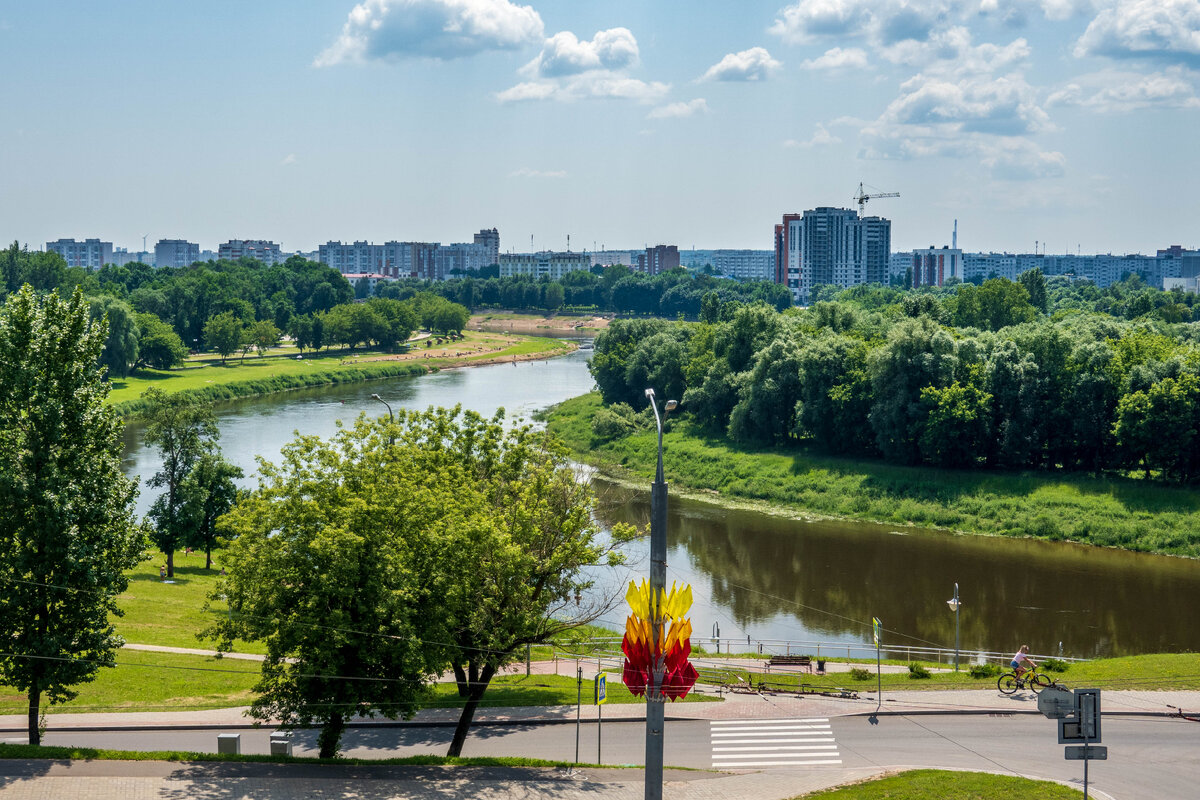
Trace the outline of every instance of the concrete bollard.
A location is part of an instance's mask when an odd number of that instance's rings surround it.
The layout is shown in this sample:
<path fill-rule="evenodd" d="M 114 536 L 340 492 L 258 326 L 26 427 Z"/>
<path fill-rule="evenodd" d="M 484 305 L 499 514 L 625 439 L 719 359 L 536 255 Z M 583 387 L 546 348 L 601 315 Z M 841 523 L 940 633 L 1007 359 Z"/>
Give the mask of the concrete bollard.
<path fill-rule="evenodd" d="M 284 732 L 276 732 L 271 734 L 270 739 L 270 751 L 271 755 L 293 756 L 293 747 L 291 735 Z"/>
<path fill-rule="evenodd" d="M 241 750 L 240 746 L 241 742 L 240 734 L 218 734 L 217 740 L 218 754 L 240 754 Z"/>

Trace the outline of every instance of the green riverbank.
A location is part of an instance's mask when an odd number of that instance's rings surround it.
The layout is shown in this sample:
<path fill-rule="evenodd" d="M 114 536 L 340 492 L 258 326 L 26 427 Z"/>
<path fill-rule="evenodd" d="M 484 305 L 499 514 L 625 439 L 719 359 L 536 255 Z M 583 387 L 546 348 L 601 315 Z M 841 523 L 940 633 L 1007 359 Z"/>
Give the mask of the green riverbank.
<path fill-rule="evenodd" d="M 135 416 L 146 406 L 141 395 L 152 386 L 169 393 L 184 392 L 202 401 L 213 401 L 257 396 L 295 389 L 417 375 L 448 368 L 552 357 L 574 350 L 575 344 L 554 339 L 467 331 L 461 340 L 438 339 L 426 348 L 423 340 L 413 341 L 410 353 L 398 355 L 365 349 L 300 354 L 293 347 L 279 347 L 264 357 L 254 356 L 222 362 L 214 358 L 192 360 L 182 368 L 170 370 L 141 370 L 127 378 L 114 380 L 108 400 L 123 416 Z"/>
<path fill-rule="evenodd" d="M 968 533 L 1070 541 L 1161 554 L 1200 557 L 1200 491 L 1131 479 L 1096 478 L 1072 473 L 1009 473 L 909 467 L 822 455 L 803 448 L 747 450 L 736 446 L 722 436 L 709 435 L 683 417 L 672 420 L 664 441 L 664 470 L 673 492 L 683 492 L 709 502 L 801 518 L 837 518 L 946 529 Z M 647 429 L 607 442 L 593 435 L 591 422 L 602 406 L 599 394 L 592 393 L 565 402 L 543 414 L 549 429 L 566 441 L 579 458 L 615 480 L 646 485 L 652 480 L 656 457 L 655 434 Z"/>

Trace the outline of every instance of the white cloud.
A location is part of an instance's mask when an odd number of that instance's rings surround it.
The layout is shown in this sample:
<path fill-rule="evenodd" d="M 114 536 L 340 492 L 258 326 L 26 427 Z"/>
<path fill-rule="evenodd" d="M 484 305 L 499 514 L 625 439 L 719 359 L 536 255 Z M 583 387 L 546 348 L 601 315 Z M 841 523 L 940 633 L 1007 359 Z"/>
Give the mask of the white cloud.
<path fill-rule="evenodd" d="M 861 35 L 872 18 L 870 0 L 799 0 L 793 4 L 782 9 L 779 17 L 770 28 L 770 32 L 781 37 L 786 43 L 807 43 L 823 36 L 846 36 Z"/>
<path fill-rule="evenodd" d="M 507 0 L 364 0 L 352 9 L 338 39 L 317 57 L 314 64 L 319 67 L 345 63 L 377 60 L 394 61 L 410 57 L 449 59 L 470 56 L 488 50 L 516 49 L 536 41 L 543 36 L 544 24 L 533 7 L 515 5 Z"/>
<path fill-rule="evenodd" d="M 1074 53 L 1078 56 L 1096 55 L 1120 58 L 1140 57 L 1182 60 L 1200 64 L 1200 0 L 1117 0 L 1116 4 L 1100 11 L 1077 42 Z"/>
<path fill-rule="evenodd" d="M 285 166 L 291 165 L 296 163 L 296 156 L 294 153 L 290 153 L 281 160 L 280 165 Z"/>
<path fill-rule="evenodd" d="M 746 50 L 725 55 L 721 60 L 706 71 L 700 80 L 731 81 L 754 81 L 765 80 L 782 66 L 780 62 L 771 57 L 768 51 L 762 47 L 754 47 Z"/>
<path fill-rule="evenodd" d="M 1003 77 L 969 76 L 956 80 L 923 74 L 919 74 L 901 85 L 901 95 L 888 106 L 881 118 L 885 124 L 927 126 L 952 125 L 962 132 L 975 132 L 1006 136 L 1022 135 L 1050 129 L 1048 116 L 1037 103 L 1035 90 L 1019 75 L 1011 74 Z"/>
<path fill-rule="evenodd" d="M 636 65 L 639 57 L 638 45 L 632 32 L 625 28 L 620 27 L 597 32 L 591 41 L 580 41 L 574 33 L 567 31 L 561 32 L 545 40 L 541 53 L 521 70 L 522 74 L 532 77 L 559 77 L 594 70 L 619 70 Z"/>
<path fill-rule="evenodd" d="M 828 50 L 818 58 L 806 60 L 802 65 L 805 69 L 824 70 L 831 69 L 864 68 L 868 67 L 868 58 L 866 52 L 859 48 L 845 48 L 835 47 Z"/>
<path fill-rule="evenodd" d="M 698 113 L 708 113 L 709 109 L 706 100 L 702 98 L 697 98 L 690 101 L 673 103 L 654 109 L 647 114 L 647 118 L 654 119 L 680 118 L 692 116 Z"/>
<path fill-rule="evenodd" d="M 568 177 L 568 173 L 564 170 L 556 170 L 550 171 L 536 170 L 528 168 L 520 168 L 509 173 L 509 178 L 537 178 L 560 179 Z"/>
<path fill-rule="evenodd" d="M 1179 67 L 1170 67 L 1163 71 L 1149 74 L 1122 72 L 1108 70 L 1079 77 L 1048 97 L 1047 105 L 1076 106 L 1103 113 L 1125 112 L 1153 108 L 1200 108 L 1200 99 L 1190 75 Z"/>
<path fill-rule="evenodd" d="M 532 100 L 553 100 L 567 102 L 591 98 L 607 98 L 630 99 L 644 104 L 660 100 L 670 90 L 670 85 L 658 82 L 647 82 L 625 76 L 603 72 L 590 72 L 564 79 L 542 80 L 521 83 L 498 93 L 495 97 L 502 103 Z"/>
<path fill-rule="evenodd" d="M 806 141 L 802 141 L 791 139 L 785 141 L 782 146 L 808 149 L 840 143 L 842 140 L 828 131 L 824 125 L 817 124 L 812 137 Z"/>

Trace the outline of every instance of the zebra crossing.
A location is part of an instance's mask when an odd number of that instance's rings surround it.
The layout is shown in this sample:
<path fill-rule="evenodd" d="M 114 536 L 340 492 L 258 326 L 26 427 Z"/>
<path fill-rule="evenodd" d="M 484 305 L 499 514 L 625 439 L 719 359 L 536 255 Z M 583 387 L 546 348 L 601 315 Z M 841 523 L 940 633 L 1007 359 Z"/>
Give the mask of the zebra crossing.
<path fill-rule="evenodd" d="M 710 720 L 710 734 L 713 768 L 787 767 L 821 766 L 838 765 L 842 763 L 829 720 L 825 718 L 798 719 Z"/>

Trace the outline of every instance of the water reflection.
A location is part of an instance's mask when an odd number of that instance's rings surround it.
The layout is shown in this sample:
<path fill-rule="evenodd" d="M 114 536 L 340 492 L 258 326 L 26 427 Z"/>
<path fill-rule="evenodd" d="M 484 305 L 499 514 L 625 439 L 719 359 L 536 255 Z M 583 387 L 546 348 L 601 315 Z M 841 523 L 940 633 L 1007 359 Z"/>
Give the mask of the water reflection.
<path fill-rule="evenodd" d="M 692 582 L 697 598 L 692 624 L 702 638 L 718 622 L 724 636 L 866 643 L 870 640 L 869 620 L 874 614 L 895 632 L 885 639 L 896 644 L 954 646 L 954 616 L 946 604 L 957 580 L 961 594 L 961 640 L 963 649 L 1008 650 L 1027 642 L 1035 652 L 1058 652 L 1060 641 L 1065 655 L 1088 656 L 1200 650 L 1200 631 L 1190 611 L 1200 603 L 1200 565 L 1193 561 L 1056 543 L 959 535 L 854 523 L 794 521 L 672 498 L 669 519 L 669 578 Z M 600 517 L 605 521 L 645 524 L 649 517 L 648 494 L 602 484 Z"/>

